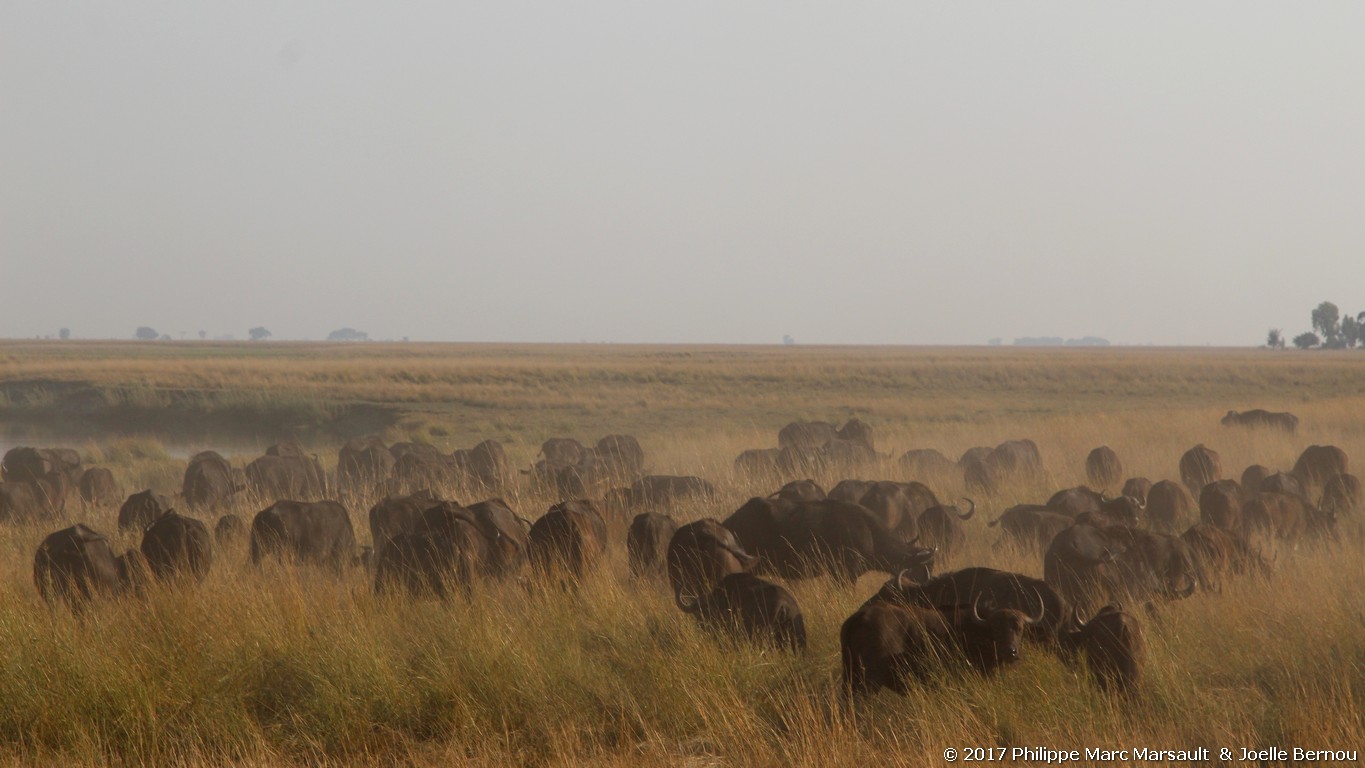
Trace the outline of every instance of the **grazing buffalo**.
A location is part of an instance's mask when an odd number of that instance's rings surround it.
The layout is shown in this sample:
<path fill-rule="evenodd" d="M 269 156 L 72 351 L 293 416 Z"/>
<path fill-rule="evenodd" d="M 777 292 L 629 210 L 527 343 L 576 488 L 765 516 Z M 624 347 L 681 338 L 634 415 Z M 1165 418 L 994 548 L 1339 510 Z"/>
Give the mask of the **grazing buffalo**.
<path fill-rule="evenodd" d="M 1328 481 L 1324 488 L 1320 504 L 1321 509 L 1337 518 L 1352 515 L 1359 506 L 1362 498 L 1361 481 L 1353 474 L 1338 474 Z"/>
<path fill-rule="evenodd" d="M 1242 508 L 1245 497 L 1243 490 L 1234 480 L 1219 480 L 1207 484 L 1199 495 L 1200 520 L 1232 532 L 1242 532 Z"/>
<path fill-rule="evenodd" d="M 988 523 L 988 527 L 1000 526 L 1004 535 L 999 543 L 1002 545 L 1008 542 L 1024 548 L 1035 548 L 1041 552 L 1048 547 L 1056 535 L 1073 524 L 1074 516 L 1056 511 L 1044 505 L 1016 505 L 1002 512 L 1000 517 Z"/>
<path fill-rule="evenodd" d="M 326 477 L 317 459 L 287 452 L 280 455 L 270 454 L 257 458 L 247 465 L 245 472 L 248 488 L 261 499 L 313 499 L 322 497 L 326 492 Z M 278 445 L 274 449 L 283 450 Z"/>
<path fill-rule="evenodd" d="M 669 515 L 654 513 L 641 513 L 632 520 L 627 533 L 627 546 L 628 564 L 632 575 L 638 577 L 664 572 L 668 547 L 678 529 L 678 523 Z"/>
<path fill-rule="evenodd" d="M 1260 409 L 1254 409 L 1248 411 L 1240 412 L 1229 410 L 1221 420 L 1222 425 L 1273 429 L 1277 429 L 1292 434 L 1296 432 L 1299 419 L 1289 412 L 1270 412 Z"/>
<path fill-rule="evenodd" d="M 264 454 L 268 456 L 304 458 L 308 456 L 299 440 L 292 439 L 288 439 L 269 447 L 265 450 Z"/>
<path fill-rule="evenodd" d="M 821 486 L 813 480 L 805 479 L 788 482 L 772 495 L 773 497 L 795 502 L 808 501 L 817 501 L 827 498 L 827 494 Z"/>
<path fill-rule="evenodd" d="M 339 449 L 336 473 L 338 490 L 343 493 L 356 494 L 368 491 L 392 476 L 397 459 L 379 436 L 372 435 L 365 437 L 357 437 L 349 440 Z"/>
<path fill-rule="evenodd" d="M 372 545 L 376 553 L 382 552 L 388 542 L 401 533 L 409 533 L 416 530 L 426 510 L 442 502 L 428 490 L 422 490 L 415 493 L 403 496 L 385 498 L 372 507 L 368 514 Z"/>
<path fill-rule="evenodd" d="M 666 563 L 669 581 L 675 595 L 688 594 L 694 596 L 705 595 L 715 588 L 726 575 L 748 571 L 756 562 L 756 558 L 745 552 L 734 533 L 712 518 L 704 518 L 679 527 L 667 546 Z"/>
<path fill-rule="evenodd" d="M 1242 508 L 1242 530 L 1248 540 L 1258 537 L 1261 542 L 1271 537 L 1283 540 L 1295 540 L 1307 534 L 1333 534 L 1336 518 L 1330 513 L 1311 506 L 1301 495 L 1272 491 L 1263 491 L 1248 498 Z"/>
<path fill-rule="evenodd" d="M 556 504 L 543 516 L 534 523 L 530 530 L 528 555 L 531 566 L 538 574 L 562 573 L 574 582 L 579 581 L 604 556 L 607 541 L 606 524 L 595 504 L 589 500 L 573 500 Z"/>
<path fill-rule="evenodd" d="M 7 483 L 16 482 L 35 482 L 55 473 L 60 473 L 73 482 L 79 479 L 81 460 L 78 453 L 72 449 L 60 448 L 55 449 L 23 447 L 9 449 L 0 460 L 0 479 Z"/>
<path fill-rule="evenodd" d="M 880 458 L 877 453 L 860 441 L 841 439 L 828 441 L 814 452 L 815 464 L 823 471 L 837 473 L 844 473 L 857 470 L 874 463 Z"/>
<path fill-rule="evenodd" d="M 1149 493 L 1153 484 L 1147 477 L 1129 477 L 1125 482 L 1119 494 L 1136 499 L 1142 505 L 1146 505 Z"/>
<path fill-rule="evenodd" d="M 121 507 L 118 516 L 118 528 L 122 531 L 142 530 L 173 508 L 170 497 L 149 490 L 145 490 L 129 496 Z"/>
<path fill-rule="evenodd" d="M 398 481 L 399 487 L 410 493 L 423 488 L 446 489 L 458 482 L 460 472 L 453 457 L 433 450 L 405 450 L 396 459 L 393 470 L 393 477 Z"/>
<path fill-rule="evenodd" d="M 498 440 L 483 440 L 469 450 L 464 459 L 456 464 L 461 464 L 465 475 L 475 485 L 492 492 L 499 492 L 510 483 L 513 473 L 504 448 Z"/>
<path fill-rule="evenodd" d="M 210 450 L 197 453 L 190 458 L 183 478 L 181 492 L 186 504 L 193 508 L 213 508 L 223 503 L 236 491 L 241 490 L 240 486 L 235 482 L 233 469 L 228 461 L 218 453 Z"/>
<path fill-rule="evenodd" d="M 686 598 L 680 594 L 675 595 L 677 604 L 683 612 L 693 615 L 708 630 L 744 638 L 757 645 L 789 649 L 794 652 L 804 651 L 807 646 L 805 622 L 799 605 L 790 592 L 781 586 L 744 572 L 727 574 L 710 593 L 697 597 Z"/>
<path fill-rule="evenodd" d="M 1088 514 L 1079 517 L 1074 525 L 1056 536 L 1044 557 L 1044 579 L 1073 605 L 1088 606 L 1098 600 L 1131 597 L 1139 600 L 1188 597 L 1198 585 L 1197 574 L 1187 546 L 1177 537 L 1115 525 L 1105 525 L 1097 518 Z"/>
<path fill-rule="evenodd" d="M 920 513 L 917 523 L 919 539 L 925 546 L 935 549 L 945 556 L 951 556 L 960 550 L 965 544 L 966 536 L 962 523 L 970 519 L 974 514 L 976 505 L 972 499 L 963 497 L 970 506 L 968 511 L 963 513 L 957 505 L 936 505 Z"/>
<path fill-rule="evenodd" d="M 1171 534 L 1187 526 L 1193 517 L 1194 502 L 1182 484 L 1163 479 L 1152 486 L 1147 497 L 1146 516 L 1150 526 L 1155 530 Z"/>
<path fill-rule="evenodd" d="M 1303 481 L 1305 487 L 1316 493 L 1329 481 L 1338 474 L 1345 474 L 1349 472 L 1348 458 L 1344 451 L 1338 447 L 1329 445 L 1324 446 L 1312 445 L 1305 449 L 1295 463 L 1292 473 Z"/>
<path fill-rule="evenodd" d="M 1198 497 L 1205 485 L 1222 479 L 1221 461 L 1218 453 L 1206 447 L 1201 443 L 1185 452 L 1179 462 L 1180 478 L 1193 497 Z"/>
<path fill-rule="evenodd" d="M 645 453 L 635 436 L 615 434 L 601 438 L 594 447 L 593 453 L 601 467 L 601 473 L 604 477 L 614 481 L 632 481 L 644 472 Z"/>
<path fill-rule="evenodd" d="M 957 462 L 958 468 L 964 470 L 972 463 L 985 460 L 992 453 L 994 449 L 990 447 L 973 447 L 966 450 L 960 457 Z"/>
<path fill-rule="evenodd" d="M 557 437 L 546 439 L 537 455 L 545 461 L 557 464 L 575 465 L 581 462 L 590 451 L 576 439 Z"/>
<path fill-rule="evenodd" d="M 342 505 L 334 501 L 305 502 L 282 499 L 258 513 L 253 520 L 250 535 L 250 559 L 253 565 L 259 565 L 265 557 L 288 557 L 296 562 L 329 566 L 338 571 L 351 564 L 357 545 L 349 514 Z"/>
<path fill-rule="evenodd" d="M 829 441 L 839 439 L 838 431 L 833 424 L 822 421 L 812 421 L 810 422 L 792 422 L 781 429 L 778 434 L 779 448 L 793 448 L 805 451 L 815 451 Z"/>
<path fill-rule="evenodd" d="M 916 584 L 904 574 L 893 576 L 864 605 L 879 601 L 897 602 L 928 608 L 961 607 L 979 601 L 1001 608 L 1011 608 L 1030 615 L 1040 615 L 1030 629 L 1030 637 L 1041 642 L 1054 643 L 1071 615 L 1070 605 L 1054 589 L 1041 579 L 985 567 L 970 567 L 935 577 L 922 584 Z"/>
<path fill-rule="evenodd" d="M 528 556 L 531 523 L 517 514 L 503 498 L 492 498 L 461 508 L 453 504 L 462 516 L 470 521 L 493 543 L 486 570 L 488 574 L 501 577 L 513 575 L 521 570 Z M 446 506 L 427 509 L 423 515 L 423 525 L 426 530 L 435 530 L 447 517 Z"/>
<path fill-rule="evenodd" d="M 710 482 L 694 476 L 647 475 L 634 482 L 629 488 L 614 489 L 609 495 L 609 506 L 628 511 L 643 508 L 671 508 L 688 501 L 712 499 L 715 495 L 715 488 Z"/>
<path fill-rule="evenodd" d="M 1073 517 L 1088 513 L 1098 515 L 1110 523 L 1119 525 L 1136 526 L 1145 507 L 1137 498 L 1122 496 L 1110 499 L 1102 492 L 1097 492 L 1083 486 L 1059 491 L 1049 498 L 1045 507 Z"/>
<path fill-rule="evenodd" d="M 144 529 L 140 550 L 155 577 L 164 582 L 169 582 L 182 575 L 188 575 L 201 582 L 206 578 L 212 563 L 212 545 L 207 527 L 200 520 L 180 515 L 173 510 L 169 510 Z"/>
<path fill-rule="evenodd" d="M 1101 690 L 1131 693 L 1139 682 L 1145 655 L 1145 646 L 1141 626 L 1137 619 L 1117 605 L 1110 604 L 1101 609 L 1089 622 L 1081 622 L 1079 615 L 1074 617 L 1074 628 L 1063 635 L 1063 647 L 1074 654 L 1083 654 L 1087 667 Z"/>
<path fill-rule="evenodd" d="M 1006 608 L 996 608 L 977 601 L 965 608 L 936 609 L 888 602 L 875 602 L 861 608 L 845 621 L 840 632 L 843 687 L 846 695 L 871 695 L 884 687 L 904 695 L 908 692 L 906 678 L 911 675 L 926 681 L 936 662 L 949 661 L 958 655 L 971 667 L 984 674 L 991 674 L 1001 666 L 1015 663 L 1019 658 L 1020 643 L 1027 629 L 1041 617 Z"/>
<path fill-rule="evenodd" d="M 65 512 L 67 498 L 71 492 L 71 482 L 67 472 L 55 471 L 33 480 L 14 480 L 0 483 L 0 522 L 14 522 L 19 523 L 56 518 Z"/>
<path fill-rule="evenodd" d="M 235 544 L 243 538 L 247 532 L 247 528 L 241 517 L 235 514 L 229 513 L 221 516 L 216 523 L 214 531 L 215 540 L 219 547 L 227 547 Z"/>
<path fill-rule="evenodd" d="M 1041 479 L 1043 468 L 1040 452 L 1031 439 L 1005 441 L 983 456 L 970 451 L 963 456 L 964 480 L 968 488 L 990 492 L 998 491 L 1004 483 L 1018 481 L 1035 482 Z"/>
<path fill-rule="evenodd" d="M 781 465 L 780 460 L 782 453 L 781 449 L 749 449 L 742 452 L 736 458 L 734 462 L 734 470 L 736 474 L 752 477 L 763 478 L 777 477 L 781 471 Z"/>
<path fill-rule="evenodd" d="M 1193 525 L 1180 536 L 1189 549 L 1200 583 L 1211 589 L 1221 589 L 1222 579 L 1229 574 L 1238 576 L 1253 575 L 1268 579 L 1271 574 L 1271 566 L 1259 552 L 1251 548 L 1244 537 L 1203 522 Z"/>
<path fill-rule="evenodd" d="M 1241 487 L 1249 492 L 1254 492 L 1259 489 L 1262 481 L 1274 473 L 1269 468 L 1259 464 L 1254 464 L 1247 467 L 1243 472 L 1241 476 L 1240 483 Z"/>
<path fill-rule="evenodd" d="M 867 570 L 895 574 L 907 568 L 919 582 L 927 579 L 934 555 L 934 550 L 921 548 L 900 539 L 859 505 L 828 499 L 809 502 L 791 502 L 779 499 L 752 499 L 725 520 L 725 527 L 734 532 L 745 552 L 760 557 L 765 566 L 787 579 L 809 578 L 828 572 L 839 582 L 851 587 Z"/>
<path fill-rule="evenodd" d="M 1268 476 L 1261 481 L 1260 485 L 1254 488 L 1243 487 L 1244 493 L 1249 494 L 1257 491 L 1283 493 L 1298 497 L 1303 500 L 1306 505 L 1311 505 L 1303 484 L 1298 477 L 1289 473 L 1277 472 Z"/>
<path fill-rule="evenodd" d="M 913 449 L 907 451 L 900 457 L 899 462 L 902 470 L 916 477 L 926 478 L 945 477 L 951 473 L 955 464 L 937 449 Z"/>
<path fill-rule="evenodd" d="M 103 467 L 92 467 L 86 469 L 82 472 L 77 485 L 81 499 L 88 505 L 103 506 L 115 504 L 122 497 L 120 489 L 111 471 Z"/>
<path fill-rule="evenodd" d="M 1091 485 L 1101 488 L 1111 488 L 1119 484 L 1123 477 L 1123 466 L 1116 452 L 1108 446 L 1104 445 L 1091 450 L 1086 459 L 1086 469 L 1087 477 Z"/>
<path fill-rule="evenodd" d="M 870 452 L 875 452 L 875 438 L 873 428 L 855 417 L 846 421 L 844 425 L 839 428 L 836 433 L 840 440 L 859 444 L 863 446 Z"/>
<path fill-rule="evenodd" d="M 898 483 L 890 481 L 869 481 L 843 480 L 828 493 L 828 498 L 858 504 L 899 537 L 909 542 L 918 536 L 918 518 L 929 506 L 937 506 L 937 500 L 930 491 L 919 483 Z M 928 494 L 928 502 L 911 486 L 917 486 Z"/>
<path fill-rule="evenodd" d="M 444 598 L 448 596 L 448 585 L 457 585 L 467 597 L 471 593 L 476 580 L 504 578 L 516 573 L 525 557 L 527 534 L 513 512 L 499 498 L 465 508 L 451 502 L 442 502 L 425 510 L 416 530 L 395 535 L 382 550 L 375 553 L 375 592 L 381 595 L 397 587 L 413 595 L 432 594 Z"/>
<path fill-rule="evenodd" d="M 121 556 L 115 556 L 107 538 L 81 523 L 48 535 L 40 545 L 34 559 L 34 581 L 41 597 L 50 605 L 61 599 L 74 610 L 80 610 L 83 604 L 97 595 L 115 596 L 140 591 L 148 577 L 148 568 L 140 553 L 132 550 Z"/>

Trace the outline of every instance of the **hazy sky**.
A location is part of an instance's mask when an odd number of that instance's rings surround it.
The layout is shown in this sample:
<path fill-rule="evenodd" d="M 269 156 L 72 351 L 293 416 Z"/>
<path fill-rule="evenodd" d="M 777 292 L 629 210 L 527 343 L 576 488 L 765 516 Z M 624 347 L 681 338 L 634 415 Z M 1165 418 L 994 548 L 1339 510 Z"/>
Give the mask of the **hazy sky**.
<path fill-rule="evenodd" d="M 1326 298 L 1353 312 L 1365 309 L 1365 10 L 1361 2 L 1000 3 L 590 2 L 15 2 L 0 4 L 0 336 L 51 334 L 66 325 L 79 337 L 129 337 L 140 324 L 168 333 L 236 334 L 262 324 L 282 338 L 319 337 L 341 326 L 416 340 L 710 342 L 935 343 L 981 343 L 994 336 L 1098 334 L 1119 343 L 1257 344 L 1270 326 L 1306 331 L 1312 306 Z"/>

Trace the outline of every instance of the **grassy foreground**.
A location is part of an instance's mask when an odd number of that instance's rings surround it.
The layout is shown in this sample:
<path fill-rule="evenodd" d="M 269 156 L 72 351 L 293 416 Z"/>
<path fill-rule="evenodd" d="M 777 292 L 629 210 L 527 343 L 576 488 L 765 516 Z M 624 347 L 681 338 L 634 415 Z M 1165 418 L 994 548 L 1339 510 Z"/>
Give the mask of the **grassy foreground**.
<path fill-rule="evenodd" d="M 822 580 L 789 584 L 807 614 L 812 646 L 804 657 L 718 644 L 677 611 L 662 583 L 636 583 L 625 573 L 624 520 L 614 521 L 611 559 L 578 594 L 528 591 L 515 583 L 481 589 L 470 602 L 375 600 L 363 570 L 342 577 L 278 566 L 249 568 L 244 546 L 219 552 L 204 586 L 156 590 L 148 601 L 103 604 L 79 618 L 41 605 L 31 581 L 32 552 L 54 525 L 0 529 L 0 756 L 10 763 L 281 764 L 936 765 L 946 747 L 1164 748 L 1267 746 L 1350 749 L 1365 745 L 1365 524 L 1344 520 L 1340 545 L 1281 547 L 1271 583 L 1235 582 L 1143 617 L 1151 653 L 1144 688 L 1133 701 L 1103 696 L 1078 673 L 1038 650 L 993 680 L 951 674 L 904 700 L 886 692 L 847 717 L 837 707 L 838 625 L 882 580 L 871 574 L 849 592 Z M 724 517 L 750 495 L 773 489 L 733 475 L 730 464 L 740 449 L 775 445 L 777 427 L 794 418 L 862 418 L 876 426 L 881 451 L 935 446 L 953 458 L 967 447 L 1021 436 L 1037 440 L 1047 465 L 1047 483 L 977 498 L 983 511 L 969 523 L 970 550 L 943 569 L 982 564 L 1042 575 L 1038 556 L 993 549 L 996 532 L 984 525 L 1006 506 L 1083 482 L 1084 452 L 1103 443 L 1117 449 L 1130 475 L 1175 479 L 1179 453 L 1199 441 L 1218 450 L 1231 477 L 1253 462 L 1286 469 L 1306 444 L 1332 443 L 1365 457 L 1365 355 L 1189 350 L 978 350 L 553 347 L 23 344 L 4 344 L 0 365 L 7 420 L 35 430 L 79 395 L 89 412 L 130 407 L 88 393 L 128 391 L 142 414 L 175 410 L 194 391 L 199 412 L 226 401 L 250 414 L 253 403 L 314 403 L 313 443 L 336 461 L 327 419 L 361 405 L 384 415 L 389 437 L 419 436 L 448 449 L 499 436 L 520 464 L 552 433 L 593 439 L 611 430 L 636 433 L 655 472 L 699 474 L 718 484 L 722 498 L 679 515 Z M 145 437 L 119 440 L 91 430 L 77 446 L 115 470 L 127 489 L 175 490 L 183 465 L 132 424 L 116 430 Z M 1224 429 L 1217 420 L 1228 408 L 1292 409 L 1303 421 L 1297 436 Z M 523 516 L 535 517 L 551 500 L 514 488 L 508 495 Z M 116 508 L 72 514 L 113 537 Z M 962 494 L 960 478 L 920 478 L 945 497 Z M 369 498 L 347 499 L 362 542 Z M 910 480 L 891 462 L 866 474 Z M 280 420 L 264 441 L 301 425 Z"/>

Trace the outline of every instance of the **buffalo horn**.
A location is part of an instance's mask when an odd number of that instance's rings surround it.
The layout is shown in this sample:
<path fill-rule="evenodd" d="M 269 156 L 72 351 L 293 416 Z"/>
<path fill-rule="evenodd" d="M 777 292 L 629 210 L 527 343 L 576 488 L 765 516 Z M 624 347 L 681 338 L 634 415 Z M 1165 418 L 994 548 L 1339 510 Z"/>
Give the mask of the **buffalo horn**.
<path fill-rule="evenodd" d="M 965 501 L 969 502 L 970 508 L 968 512 L 964 514 L 960 514 L 959 518 L 964 521 L 970 519 L 973 515 L 975 511 L 975 502 L 971 499 L 966 497 L 962 497 Z"/>

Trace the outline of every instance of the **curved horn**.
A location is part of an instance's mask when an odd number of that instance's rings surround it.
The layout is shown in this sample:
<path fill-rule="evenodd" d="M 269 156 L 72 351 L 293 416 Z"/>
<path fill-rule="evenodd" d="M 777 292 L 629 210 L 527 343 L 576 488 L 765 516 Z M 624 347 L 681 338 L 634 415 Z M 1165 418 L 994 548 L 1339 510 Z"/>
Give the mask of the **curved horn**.
<path fill-rule="evenodd" d="M 961 498 L 970 504 L 970 508 L 968 512 L 964 514 L 959 514 L 958 516 L 961 520 L 965 521 L 971 518 L 975 511 L 976 504 L 972 499 L 965 497 Z"/>
<path fill-rule="evenodd" d="M 1106 497 L 1106 493 L 1107 489 L 1099 491 L 1099 497 L 1101 504 L 1106 504 L 1113 500 Z"/>
<path fill-rule="evenodd" d="M 1076 631 L 1082 631 L 1088 626 L 1088 622 L 1082 621 L 1080 611 L 1078 606 L 1073 605 L 1071 609 L 1071 622 Z"/>
<path fill-rule="evenodd" d="M 972 620 L 975 624 L 983 626 L 987 623 L 980 614 L 979 607 L 982 595 L 979 592 L 975 597 L 972 603 L 970 615 Z"/>
<path fill-rule="evenodd" d="M 928 564 L 932 562 L 936 554 L 937 547 L 930 547 L 932 548 L 922 549 L 916 554 L 916 562 L 919 564 Z"/>
<path fill-rule="evenodd" d="M 1037 600 L 1038 608 L 1037 613 L 1029 615 L 1028 622 L 1030 625 L 1039 623 L 1044 618 L 1046 611 L 1046 605 L 1041 594 L 1035 589 L 1030 590 Z"/>
<path fill-rule="evenodd" d="M 691 595 L 691 602 L 685 602 L 682 591 L 675 592 L 675 593 L 675 602 L 679 609 L 688 614 L 696 614 L 699 610 L 699 599 Z"/>
<path fill-rule="evenodd" d="M 1188 583 L 1187 587 L 1183 589 L 1176 589 L 1172 590 L 1172 594 L 1182 599 L 1190 597 L 1194 592 L 1197 586 L 1197 581 L 1192 575 L 1187 572 L 1182 574 L 1182 583 Z"/>

